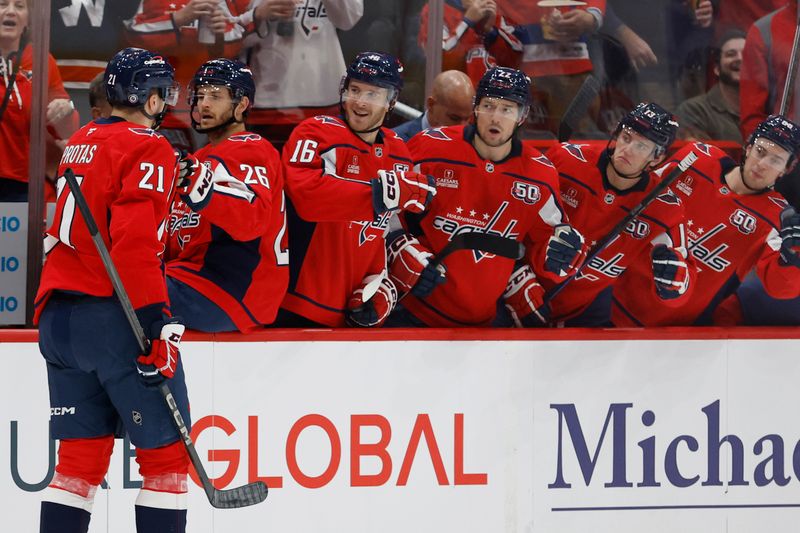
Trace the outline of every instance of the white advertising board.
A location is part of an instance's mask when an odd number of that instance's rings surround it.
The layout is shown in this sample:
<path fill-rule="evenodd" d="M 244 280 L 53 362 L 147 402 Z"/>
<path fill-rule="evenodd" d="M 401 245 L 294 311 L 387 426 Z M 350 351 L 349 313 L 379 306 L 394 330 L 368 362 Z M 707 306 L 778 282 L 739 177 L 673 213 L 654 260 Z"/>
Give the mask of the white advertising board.
<path fill-rule="evenodd" d="M 357 532 L 677 532 L 698 533 L 795 532 L 800 521 L 800 407 L 798 340 L 590 341 L 186 342 L 184 349 L 196 443 L 211 477 L 227 488 L 261 478 L 271 487 L 266 503 L 242 510 L 213 510 L 196 484 L 190 487 L 189 530 L 196 533 L 244 531 Z M 0 461 L 11 468 L 0 471 L 0 495 L 11 520 L 9 531 L 36 531 L 40 491 L 52 474 L 55 450 L 47 436 L 48 402 L 45 369 L 35 343 L 0 343 L 0 360 L 14 384 L 0 389 Z M 139 478 L 132 452 L 118 440 L 107 481 L 109 488 L 98 491 L 90 532 L 134 533 L 133 508 Z"/>

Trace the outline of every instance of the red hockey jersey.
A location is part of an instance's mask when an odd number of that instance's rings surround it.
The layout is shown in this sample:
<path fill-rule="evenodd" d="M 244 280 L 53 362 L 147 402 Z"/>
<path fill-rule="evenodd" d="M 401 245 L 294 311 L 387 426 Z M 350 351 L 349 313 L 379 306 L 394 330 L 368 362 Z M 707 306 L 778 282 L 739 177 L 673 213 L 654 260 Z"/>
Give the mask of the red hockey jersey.
<path fill-rule="evenodd" d="M 60 177 L 68 167 L 74 171 L 104 241 L 134 307 L 138 310 L 147 306 L 165 306 L 168 300 L 162 259 L 167 216 L 175 179 L 177 156 L 165 138 L 152 130 L 116 117 L 88 123 L 72 136 L 64 151 L 59 168 Z M 35 321 L 53 290 L 74 291 L 93 296 L 112 296 L 113 287 L 65 179 L 58 180 L 58 197 L 54 220 L 45 237 L 45 251 L 47 255 L 35 304 Z M 150 324 L 142 324 L 146 331 Z"/>
<path fill-rule="evenodd" d="M 553 321 L 562 321 L 577 316 L 589 306 L 602 290 L 614 284 L 622 273 L 634 262 L 641 263 L 648 277 L 640 288 L 658 300 L 659 305 L 676 305 L 687 297 L 694 284 L 690 277 L 689 289 L 680 297 L 670 300 L 658 299 L 650 263 L 650 251 L 653 245 L 663 244 L 686 252 L 683 223 L 683 206 L 677 196 L 668 189 L 658 197 L 614 240 L 585 266 L 580 272 L 550 303 Z M 606 170 L 609 160 L 604 146 L 563 143 L 552 148 L 547 153 L 548 158 L 555 164 L 559 174 L 561 200 L 572 224 L 582 234 L 590 247 L 603 238 L 659 184 L 661 178 L 655 173 L 646 173 L 633 188 L 622 191 L 615 188 L 607 179 Z M 552 284 L 543 279 L 542 285 L 549 290 Z"/>
<path fill-rule="evenodd" d="M 736 289 L 740 281 L 754 266 L 768 293 L 775 298 L 787 298 L 800 295 L 800 271 L 791 266 L 781 266 L 778 262 L 781 241 L 778 234 L 780 212 L 787 202 L 775 192 L 750 195 L 739 195 L 730 190 L 723 176 L 737 165 L 721 149 L 701 143 L 686 144 L 669 162 L 670 168 L 692 150 L 700 157 L 677 182 L 673 189 L 685 206 L 686 228 L 690 252 L 697 264 L 697 280 L 694 293 L 677 308 L 666 308 L 652 293 L 640 290 L 645 278 L 650 275 L 641 264 L 633 265 L 615 286 L 612 319 L 617 326 L 652 326 L 709 324 L 714 307 Z"/>
<path fill-rule="evenodd" d="M 375 216 L 369 180 L 376 177 L 378 170 L 410 170 L 411 157 L 403 141 L 391 130 L 382 127 L 374 144 L 368 144 L 349 129 L 342 119 L 329 116 L 318 116 L 306 120 L 296 127 L 283 149 L 287 193 L 290 201 L 289 230 L 292 237 L 292 253 L 290 286 L 282 307 L 315 322 L 334 327 L 343 327 L 347 301 L 366 276 L 381 273 L 386 267 L 385 237 L 389 215 Z"/>
<path fill-rule="evenodd" d="M 209 204 L 196 213 L 176 197 L 169 220 L 169 229 L 167 274 L 192 287 L 223 309 L 241 332 L 250 332 L 272 322 L 286 290 L 289 277 L 283 170 L 279 155 L 269 142 L 255 134 L 248 133 L 232 136 L 216 145 L 208 145 L 194 154 L 199 160 L 209 163 L 214 173 L 214 190 Z"/>
<path fill-rule="evenodd" d="M 422 217 L 401 216 L 405 229 L 418 237 L 420 243 L 435 255 L 443 249 L 454 235 L 464 232 L 478 231 L 524 242 L 535 258 L 533 268 L 540 275 L 542 270 L 544 246 L 552 234 L 552 227 L 566 221 L 557 194 L 557 174 L 551 162 L 534 148 L 514 140 L 511 153 L 501 161 L 495 162 L 483 159 L 471 144 L 475 131 L 473 125 L 424 130 L 409 141 L 416 171 L 435 177 L 437 194 Z M 408 293 L 402 305 L 427 325 L 435 327 L 489 326 L 496 313 L 496 301 L 503 294 L 515 264 L 514 260 L 474 251 L 456 251 L 442 262 L 447 269 L 447 280 L 424 299 Z"/>

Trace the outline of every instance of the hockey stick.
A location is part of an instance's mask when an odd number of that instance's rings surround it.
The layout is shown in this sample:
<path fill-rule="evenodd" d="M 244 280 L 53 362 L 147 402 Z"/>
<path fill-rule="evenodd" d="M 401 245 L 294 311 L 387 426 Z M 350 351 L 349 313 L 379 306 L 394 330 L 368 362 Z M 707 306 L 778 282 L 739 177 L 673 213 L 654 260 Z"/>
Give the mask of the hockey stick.
<path fill-rule="evenodd" d="M 786 79 L 783 91 L 781 103 L 779 109 L 779 114 L 785 116 L 792 99 L 794 86 L 794 81 L 796 78 L 798 47 L 800 43 L 800 5 L 797 8 L 797 20 L 792 48 Z"/>
<path fill-rule="evenodd" d="M 159 385 L 159 389 L 171 414 L 172 419 L 210 503 L 214 508 L 238 508 L 256 504 L 265 500 L 269 490 L 264 482 L 258 481 L 243 486 L 225 490 L 216 489 L 211 482 L 198 455 L 189 432 L 178 409 L 176 402 L 165 380 Z M 141 353 L 148 353 L 150 343 L 136 315 L 129 297 L 102 237 L 99 233 L 96 223 L 73 171 L 69 168 L 65 170 L 64 176 L 85 222 L 128 321 L 134 333 Z"/>
<path fill-rule="evenodd" d="M 592 103 L 598 95 L 601 88 L 600 82 L 593 75 L 589 75 L 576 93 L 566 110 L 559 125 L 558 134 L 558 142 L 564 142 L 569 140 L 574 130 L 577 126 L 588 110 Z"/>
<path fill-rule="evenodd" d="M 436 267 L 447 257 L 454 252 L 460 250 L 475 250 L 517 260 L 523 258 L 525 253 L 525 248 L 523 244 L 513 239 L 497 235 L 480 232 L 465 232 L 453 236 L 446 246 L 431 260 L 430 264 Z"/>
<path fill-rule="evenodd" d="M 572 280 L 576 278 L 582 269 L 586 266 L 604 249 L 639 215 L 678 178 L 690 168 L 699 157 L 691 150 L 651 192 L 603 237 L 593 246 L 576 272 L 554 287 L 544 296 L 544 303 L 546 304 L 553 300 Z"/>

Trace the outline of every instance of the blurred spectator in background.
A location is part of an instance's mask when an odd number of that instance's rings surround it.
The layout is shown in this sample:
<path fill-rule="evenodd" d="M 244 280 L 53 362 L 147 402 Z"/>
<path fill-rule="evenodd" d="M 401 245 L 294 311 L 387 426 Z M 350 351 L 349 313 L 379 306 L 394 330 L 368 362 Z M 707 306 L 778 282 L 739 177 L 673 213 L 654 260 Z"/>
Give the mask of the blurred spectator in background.
<path fill-rule="evenodd" d="M 188 84 L 197 68 L 208 59 L 219 57 L 236 58 L 241 47 L 241 41 L 247 29 L 252 27 L 253 10 L 248 8 L 249 0 L 142 0 L 134 17 L 125 22 L 127 40 L 131 45 L 156 51 L 166 56 L 170 64 L 175 67 L 175 78 L 183 90 Z M 204 140 L 195 140 L 189 118 L 189 108 L 185 98 L 181 96 L 177 105 L 171 108 L 159 130 L 175 148 L 191 151 L 196 145 L 204 144 Z"/>
<path fill-rule="evenodd" d="M 473 100 L 475 92 L 471 79 L 464 73 L 457 70 L 448 70 L 437 75 L 433 82 L 431 95 L 427 98 L 425 112 L 419 117 L 394 128 L 395 132 L 406 142 L 412 137 L 421 131 L 430 128 L 459 125 L 465 125 L 471 119 Z"/>
<path fill-rule="evenodd" d="M 30 0 L 0 0 L 0 70 L 5 88 L 0 113 L 0 124 L 3 156 L 0 160 L 0 201 L 27 201 L 31 105 L 32 96 L 30 83 L 33 73 L 33 51 L 29 40 Z M 54 58 L 48 54 L 48 84 L 46 118 L 48 134 L 47 142 L 48 160 L 58 161 L 65 141 L 78 127 L 79 119 L 73 104 L 65 90 Z"/>
<path fill-rule="evenodd" d="M 714 51 L 714 73 L 718 78 L 718 82 L 708 92 L 685 101 L 679 106 L 676 112 L 682 127 L 681 138 L 696 140 L 720 140 L 742 142 L 742 137 L 739 128 L 739 92 L 742 52 L 745 42 L 745 32 L 734 29 L 728 31 L 720 38 L 718 47 Z"/>
<path fill-rule="evenodd" d="M 107 99 L 104 81 L 104 73 L 99 73 L 90 81 L 88 97 L 91 113 L 92 120 L 99 118 L 106 118 L 110 116 L 112 109 Z"/>
<path fill-rule="evenodd" d="M 626 94 L 634 100 L 657 102 L 668 109 L 675 109 L 683 100 L 703 93 L 706 88 L 706 66 L 709 46 L 711 42 L 714 5 L 710 0 L 691 1 L 687 0 L 651 0 L 639 2 L 632 2 L 625 0 L 608 0 L 618 18 L 631 30 L 622 29 L 620 43 L 624 50 L 618 50 L 629 58 L 630 66 L 624 73 L 624 85 Z M 611 68 L 618 62 L 614 55 L 610 53 L 605 62 Z"/>
<path fill-rule="evenodd" d="M 294 127 L 307 118 L 320 114 L 339 115 L 339 84 L 345 72 L 345 65 L 336 29 L 350 30 L 363 15 L 363 0 L 253 0 L 256 31 L 245 38 L 242 60 L 251 67 L 257 88 L 254 106 L 248 118 L 248 128 L 266 138 L 280 151 Z"/>
<path fill-rule="evenodd" d="M 521 62 L 523 46 L 519 36 L 524 30 L 498 12 L 496 0 L 461 0 L 456 2 L 444 4 L 444 13 L 442 41 L 442 69 L 447 70 L 454 69 L 467 73 L 475 86 L 489 68 L 496 65 L 517 68 Z M 419 35 L 420 46 L 425 49 L 427 41 L 429 6 L 426 4 L 422 11 Z"/>
<path fill-rule="evenodd" d="M 79 2 L 72 0 L 52 0 L 50 16 L 50 47 L 58 65 L 64 86 L 71 95 L 84 123 L 91 119 L 86 95 L 91 81 L 96 75 L 104 72 L 108 60 L 120 49 L 124 47 L 124 21 L 134 16 L 142 0 L 117 0 L 101 2 Z"/>
<path fill-rule="evenodd" d="M 778 113 L 786 80 L 793 41 L 797 24 L 797 0 L 792 0 L 784 3 L 783 7 L 761 18 L 752 25 L 747 34 L 742 63 L 740 109 L 742 133 L 752 131 L 758 123 L 765 119 L 769 114 Z M 784 114 L 793 121 L 799 121 L 798 110 L 798 86 L 797 82 L 789 94 L 790 102 Z"/>
<path fill-rule="evenodd" d="M 548 119 L 543 125 L 553 132 L 557 132 L 557 124 L 583 82 L 594 69 L 589 55 L 588 40 L 602 25 L 607 0 L 589 0 L 582 2 L 567 0 L 541 0 L 535 3 L 529 0 L 497 0 L 499 10 L 525 27 L 520 36 L 524 46 L 521 69 L 531 77 L 537 91 L 547 94 L 545 105 Z M 581 132 L 595 136 L 596 128 L 591 121 L 587 120 L 580 125 Z M 536 112 L 529 117 L 527 129 L 536 129 L 530 120 L 539 118 Z M 537 101 L 541 101 L 541 96 L 534 93 L 534 109 Z"/>

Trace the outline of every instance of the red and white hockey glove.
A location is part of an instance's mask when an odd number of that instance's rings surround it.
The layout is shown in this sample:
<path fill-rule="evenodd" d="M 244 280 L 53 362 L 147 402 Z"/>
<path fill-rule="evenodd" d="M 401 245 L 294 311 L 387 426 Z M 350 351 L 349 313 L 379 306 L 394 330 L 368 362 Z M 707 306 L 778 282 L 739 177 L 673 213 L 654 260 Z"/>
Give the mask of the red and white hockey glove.
<path fill-rule="evenodd" d="M 394 308 L 397 301 L 397 290 L 393 282 L 382 274 L 367 276 L 363 281 L 360 287 L 352 294 L 348 303 L 348 308 L 345 312 L 345 320 L 348 326 L 355 327 L 372 327 L 381 326 Z M 364 302 L 364 294 L 365 288 L 379 278 L 382 278 L 376 292 Z"/>
<path fill-rule="evenodd" d="M 152 330 L 155 335 L 151 342 L 151 348 L 149 354 L 141 355 L 137 358 L 137 369 L 140 377 L 146 385 L 158 385 L 165 379 L 171 379 L 176 371 L 180 354 L 179 350 L 181 338 L 185 330 L 185 326 L 175 317 L 165 322 L 157 322 L 152 326 Z"/>
<path fill-rule="evenodd" d="M 788 206 L 782 210 L 780 216 L 781 228 L 779 234 L 781 239 L 780 256 L 780 264 L 785 266 L 789 265 L 797 267 L 800 267 L 800 215 L 793 206 Z"/>
<path fill-rule="evenodd" d="M 660 298 L 665 300 L 678 298 L 686 292 L 689 286 L 690 280 L 689 268 L 686 261 L 686 257 L 679 250 L 660 244 L 653 248 L 651 254 L 654 279 L 657 294 Z"/>
<path fill-rule="evenodd" d="M 204 208 L 210 201 L 213 190 L 213 175 L 209 163 L 202 163 L 196 158 L 183 151 L 179 161 L 179 169 L 177 183 L 177 191 L 181 198 L 189 208 L 196 212 Z"/>
<path fill-rule="evenodd" d="M 381 214 L 387 211 L 405 210 L 414 213 L 420 213 L 426 209 L 436 192 L 435 181 L 432 176 L 423 175 L 412 171 L 406 171 L 378 170 L 378 177 L 370 181 L 373 191 L 373 205 L 376 213 Z"/>
<path fill-rule="evenodd" d="M 562 277 L 570 276 L 576 273 L 578 269 L 582 264 L 586 253 L 583 236 L 569 224 L 560 224 L 554 227 L 553 236 L 549 239 L 545 254 L 545 269 Z"/>
<path fill-rule="evenodd" d="M 550 313 L 549 306 L 544 304 L 544 289 L 537 281 L 530 265 L 524 265 L 515 269 L 510 278 L 506 289 L 503 295 L 504 303 L 512 318 L 516 327 L 541 327 L 547 325 Z"/>
<path fill-rule="evenodd" d="M 400 291 L 405 292 L 411 291 L 415 296 L 422 297 L 429 295 L 435 287 L 445 281 L 446 270 L 443 264 L 433 267 L 430 263 L 433 254 L 427 249 L 413 236 L 406 234 L 402 234 L 390 243 L 388 251 L 389 274 L 392 280 Z"/>

